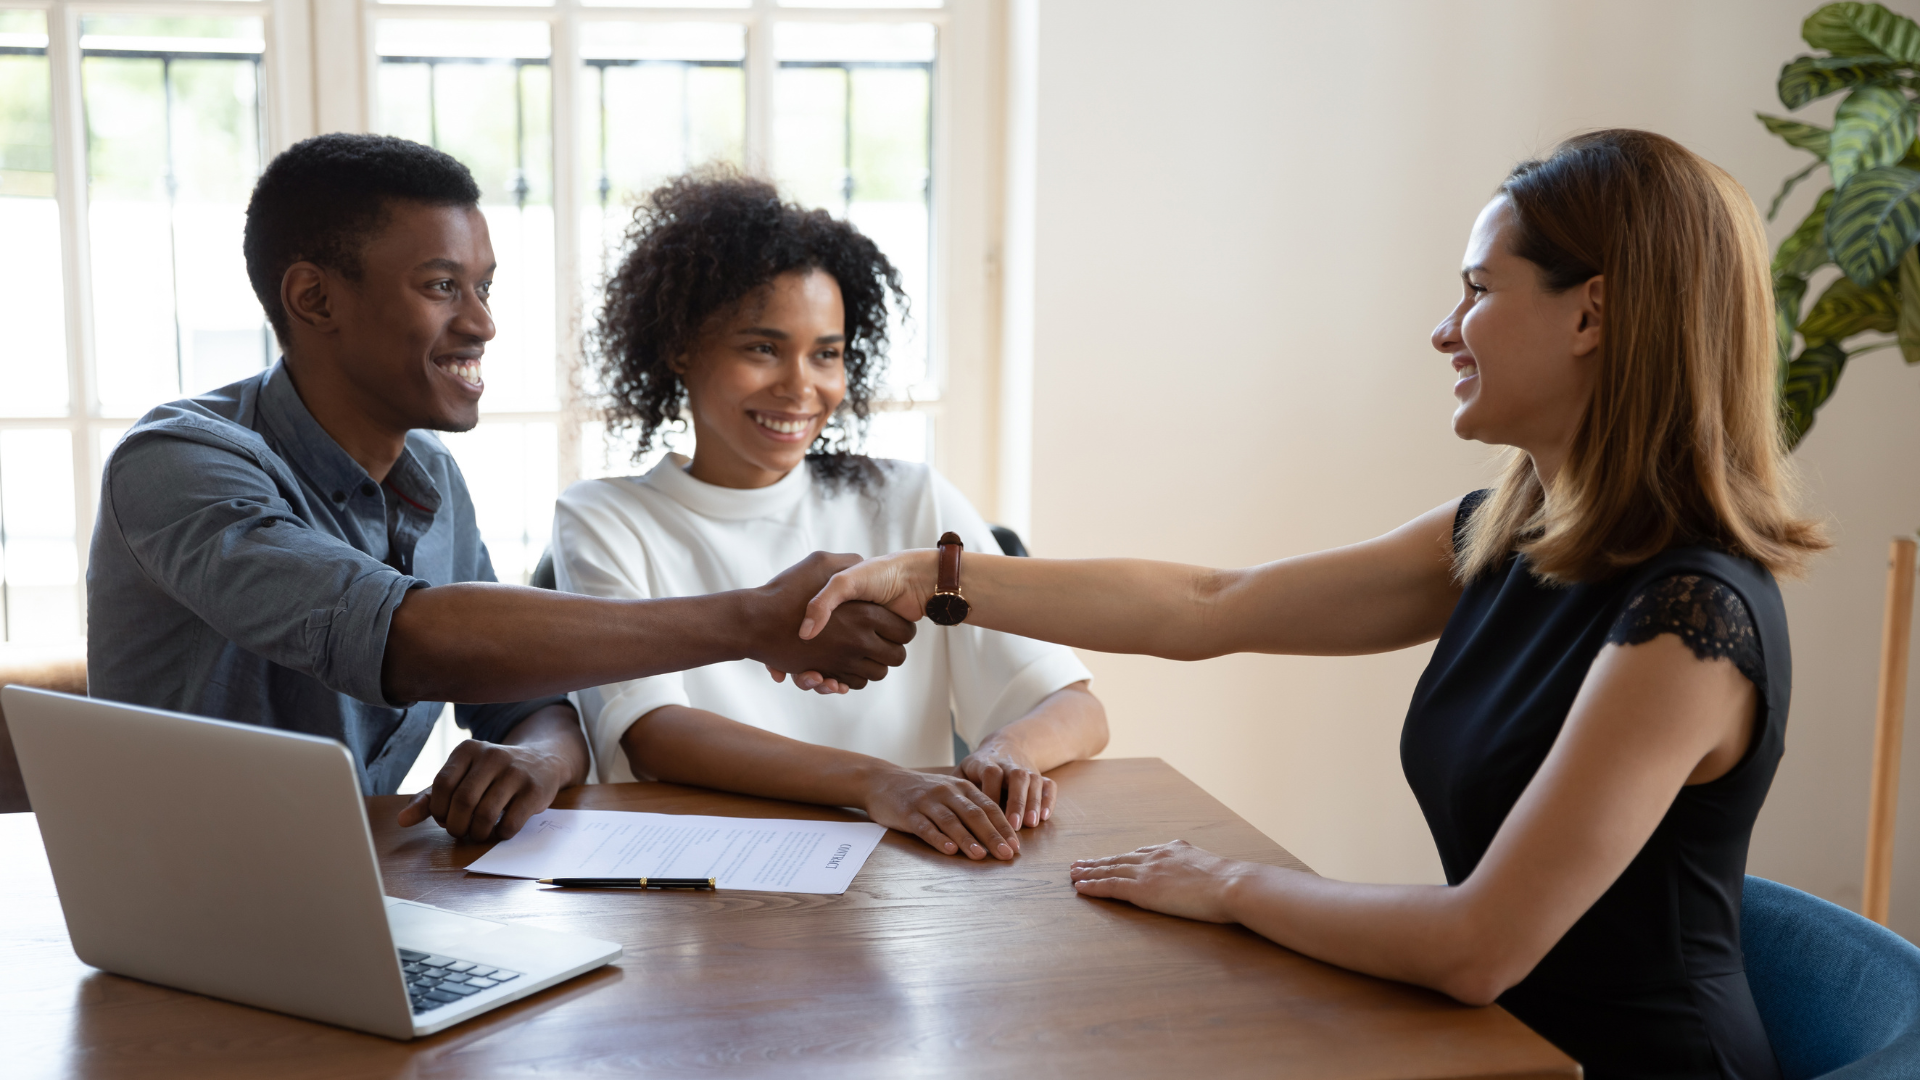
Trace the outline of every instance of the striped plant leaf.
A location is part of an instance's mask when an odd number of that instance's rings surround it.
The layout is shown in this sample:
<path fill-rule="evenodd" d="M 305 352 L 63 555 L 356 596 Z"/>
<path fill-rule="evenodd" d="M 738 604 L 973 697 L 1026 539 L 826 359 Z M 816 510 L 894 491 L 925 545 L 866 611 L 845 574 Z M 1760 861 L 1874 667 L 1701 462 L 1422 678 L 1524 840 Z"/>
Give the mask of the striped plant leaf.
<path fill-rule="evenodd" d="M 1828 342 L 1806 349 L 1790 363 L 1781 387 L 1780 400 L 1783 426 L 1789 448 L 1797 445 L 1813 425 L 1815 413 L 1830 397 L 1849 356 L 1838 344 Z"/>
<path fill-rule="evenodd" d="M 1826 241 L 1826 217 L 1834 198 L 1834 191 L 1830 189 L 1821 195 L 1813 208 L 1792 234 L 1782 241 L 1774 256 L 1772 271 L 1776 277 L 1785 276 L 1805 277 L 1830 261 Z"/>
<path fill-rule="evenodd" d="M 1828 162 L 1835 188 L 1841 188 L 1858 172 L 1899 162 L 1913 145 L 1915 136 L 1915 118 L 1912 106 L 1904 93 L 1885 86 L 1864 86 L 1854 90 L 1838 106 L 1831 135 Z"/>
<path fill-rule="evenodd" d="M 1909 247 L 1900 259 L 1898 276 L 1900 301 L 1895 331 L 1903 357 L 1908 364 L 1920 364 L 1920 247 Z"/>
<path fill-rule="evenodd" d="M 1802 36 L 1809 46 L 1839 55 L 1877 53 L 1907 64 L 1920 64 L 1920 27 L 1911 19 L 1895 13 L 1878 3 L 1843 2 L 1826 4 L 1814 11 L 1803 23 Z"/>
<path fill-rule="evenodd" d="M 1899 289 L 1892 277 L 1863 287 L 1843 276 L 1830 283 L 1797 328 L 1809 346 L 1838 341 L 1869 330 L 1891 332 L 1895 331 L 1899 307 Z"/>
<path fill-rule="evenodd" d="M 1810 152 L 1823 160 L 1828 156 L 1831 140 L 1831 133 L 1828 129 L 1785 118 L 1757 112 L 1756 116 L 1771 133 L 1781 138 L 1791 146 Z"/>
<path fill-rule="evenodd" d="M 1777 355 L 1780 379 L 1784 382 L 1792 354 L 1793 341 L 1800 318 L 1800 310 L 1808 285 L 1806 278 L 1790 275 L 1779 275 L 1773 279 L 1776 315 Z"/>
<path fill-rule="evenodd" d="M 1778 82 L 1778 92 L 1783 105 L 1794 111 L 1812 101 L 1855 86 L 1880 84 L 1895 81 L 1897 65 L 1884 61 L 1852 61 L 1837 67 L 1822 66 L 1837 58 L 1817 58 L 1803 55 L 1783 66 Z"/>
<path fill-rule="evenodd" d="M 1840 189 L 1828 213 L 1826 232 L 1832 258 L 1856 284 L 1869 285 L 1889 273 L 1905 250 L 1920 240 L 1920 171 L 1899 166 L 1887 166 L 1862 171 Z"/>

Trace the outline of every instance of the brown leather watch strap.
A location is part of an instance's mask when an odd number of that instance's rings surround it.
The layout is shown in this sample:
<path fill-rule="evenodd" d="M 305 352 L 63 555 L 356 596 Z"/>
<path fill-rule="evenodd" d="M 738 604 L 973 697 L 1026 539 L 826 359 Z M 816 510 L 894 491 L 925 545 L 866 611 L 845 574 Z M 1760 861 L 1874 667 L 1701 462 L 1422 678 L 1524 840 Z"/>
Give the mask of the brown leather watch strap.
<path fill-rule="evenodd" d="M 964 545 L 956 533 L 950 531 L 943 534 L 938 543 L 939 560 L 936 589 L 940 592 L 956 593 L 960 591 L 960 563 Z"/>
<path fill-rule="evenodd" d="M 949 531 L 942 535 L 938 544 L 938 566 L 935 592 L 927 602 L 925 611 L 928 618 L 938 625 L 951 626 L 963 622 L 969 612 L 969 604 L 964 598 L 960 584 L 960 564 L 964 545 L 956 533 Z"/>

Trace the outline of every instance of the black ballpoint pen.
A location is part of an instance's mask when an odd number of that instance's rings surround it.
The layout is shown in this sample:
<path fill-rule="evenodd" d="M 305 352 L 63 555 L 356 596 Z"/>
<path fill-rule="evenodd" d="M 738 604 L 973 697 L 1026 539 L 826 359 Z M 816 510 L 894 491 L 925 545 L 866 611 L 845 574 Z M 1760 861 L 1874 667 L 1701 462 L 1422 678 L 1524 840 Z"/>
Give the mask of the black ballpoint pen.
<path fill-rule="evenodd" d="M 717 890 L 717 880 L 713 878 L 667 878 L 663 877 L 611 878 L 581 878 L 538 879 L 537 883 L 559 887 L 584 888 L 671 889 L 698 890 L 702 891 Z"/>

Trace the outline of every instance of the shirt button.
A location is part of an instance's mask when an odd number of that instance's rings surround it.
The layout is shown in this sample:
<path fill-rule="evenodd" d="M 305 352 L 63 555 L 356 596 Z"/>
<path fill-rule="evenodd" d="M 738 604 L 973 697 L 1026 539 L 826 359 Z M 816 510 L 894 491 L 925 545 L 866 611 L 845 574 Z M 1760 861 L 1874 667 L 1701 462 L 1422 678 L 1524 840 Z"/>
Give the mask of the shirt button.
<path fill-rule="evenodd" d="M 367 497 L 371 497 L 375 495 L 377 490 L 376 486 L 370 481 L 364 481 L 360 487 L 360 494 Z"/>
<path fill-rule="evenodd" d="M 331 496 L 332 500 L 336 502 L 344 502 L 346 495 L 344 491 L 335 490 Z"/>

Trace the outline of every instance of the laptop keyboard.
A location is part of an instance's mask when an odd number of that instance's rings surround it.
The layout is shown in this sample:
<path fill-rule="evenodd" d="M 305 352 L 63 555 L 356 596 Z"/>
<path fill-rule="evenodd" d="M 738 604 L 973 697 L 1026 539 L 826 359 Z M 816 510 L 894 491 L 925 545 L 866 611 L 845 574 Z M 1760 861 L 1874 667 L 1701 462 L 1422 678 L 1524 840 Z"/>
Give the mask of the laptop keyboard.
<path fill-rule="evenodd" d="M 520 973 L 435 954 L 399 949 L 399 954 L 413 1012 L 419 1014 L 451 1004 L 519 977 Z"/>

